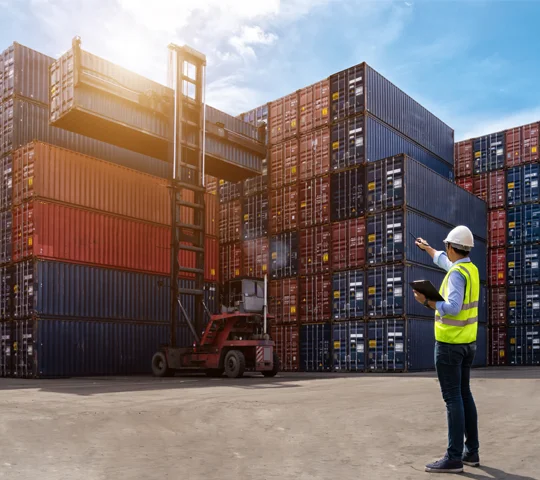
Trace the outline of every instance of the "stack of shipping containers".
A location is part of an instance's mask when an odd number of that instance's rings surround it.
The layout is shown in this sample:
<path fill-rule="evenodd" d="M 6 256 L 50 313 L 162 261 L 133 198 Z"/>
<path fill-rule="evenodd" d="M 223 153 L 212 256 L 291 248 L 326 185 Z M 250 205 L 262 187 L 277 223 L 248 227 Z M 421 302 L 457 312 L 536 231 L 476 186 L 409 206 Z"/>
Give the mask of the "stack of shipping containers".
<path fill-rule="evenodd" d="M 540 172 L 539 157 L 539 124 L 535 123 L 457 143 L 455 148 L 457 183 L 486 201 L 489 209 L 488 219 L 489 233 L 488 277 L 489 291 L 489 360 L 491 365 L 540 365 L 540 204 L 538 181 Z"/>

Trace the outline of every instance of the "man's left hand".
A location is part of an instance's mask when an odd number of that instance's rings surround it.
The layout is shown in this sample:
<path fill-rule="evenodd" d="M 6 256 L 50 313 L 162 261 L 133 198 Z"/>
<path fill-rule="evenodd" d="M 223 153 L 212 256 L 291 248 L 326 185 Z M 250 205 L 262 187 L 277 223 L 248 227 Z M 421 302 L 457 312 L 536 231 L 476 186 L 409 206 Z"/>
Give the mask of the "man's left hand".
<path fill-rule="evenodd" d="M 424 295 L 417 291 L 413 290 L 415 298 L 418 303 L 424 304 L 424 303 L 426 299 L 425 295 Z"/>

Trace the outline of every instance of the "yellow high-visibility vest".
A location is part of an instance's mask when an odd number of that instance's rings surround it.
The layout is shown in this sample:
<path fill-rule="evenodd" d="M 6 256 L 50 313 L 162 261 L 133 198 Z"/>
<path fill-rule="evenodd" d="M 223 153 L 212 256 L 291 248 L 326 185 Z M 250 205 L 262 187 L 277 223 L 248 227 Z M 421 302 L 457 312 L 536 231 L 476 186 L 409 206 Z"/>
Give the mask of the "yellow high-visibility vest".
<path fill-rule="evenodd" d="M 435 318 L 435 339 L 441 342 L 453 344 L 468 344 L 476 341 L 478 326 L 478 310 L 480 294 L 480 283 L 478 270 L 476 266 L 470 262 L 454 264 L 447 273 L 441 285 L 439 292 L 443 298 L 448 299 L 448 282 L 450 274 L 456 270 L 462 273 L 466 279 L 466 285 L 462 309 L 456 316 L 448 315 L 441 316 L 440 312 L 436 311 Z"/>

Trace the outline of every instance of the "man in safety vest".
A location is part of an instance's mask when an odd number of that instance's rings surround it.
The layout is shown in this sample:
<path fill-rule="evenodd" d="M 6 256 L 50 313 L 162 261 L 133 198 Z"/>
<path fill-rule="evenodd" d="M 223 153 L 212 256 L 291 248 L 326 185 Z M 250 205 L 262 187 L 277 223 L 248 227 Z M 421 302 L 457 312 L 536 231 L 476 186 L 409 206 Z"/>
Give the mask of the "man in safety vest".
<path fill-rule="evenodd" d="M 479 466 L 479 444 L 476 406 L 470 388 L 470 373 L 475 354 L 478 323 L 478 309 L 480 293 L 480 283 L 478 269 L 470 260 L 469 254 L 474 245 L 473 233 L 465 226 L 458 226 L 452 230 L 444 241 L 446 252 L 437 251 L 421 238 L 416 239 L 416 245 L 431 256 L 435 264 L 447 271 L 446 275 L 440 288 L 440 294 L 446 301 L 429 301 L 420 292 L 414 292 L 416 300 L 425 306 L 435 311 L 435 363 L 443 398 L 447 408 L 448 436 L 448 449 L 444 458 L 426 466 L 426 472 L 459 473 L 463 472 L 463 464 L 471 466 Z"/>

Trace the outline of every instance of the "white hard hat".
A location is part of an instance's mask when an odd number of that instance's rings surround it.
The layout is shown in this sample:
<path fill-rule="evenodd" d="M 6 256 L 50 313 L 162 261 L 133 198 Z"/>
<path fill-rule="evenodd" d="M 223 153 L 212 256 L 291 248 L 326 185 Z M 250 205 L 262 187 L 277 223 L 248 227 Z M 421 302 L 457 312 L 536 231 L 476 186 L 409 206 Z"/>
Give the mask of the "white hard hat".
<path fill-rule="evenodd" d="M 450 244 L 456 248 L 466 251 L 470 251 L 474 246 L 474 240 L 473 235 L 469 228 L 465 226 L 461 225 L 456 227 L 450 231 L 444 242 Z"/>

